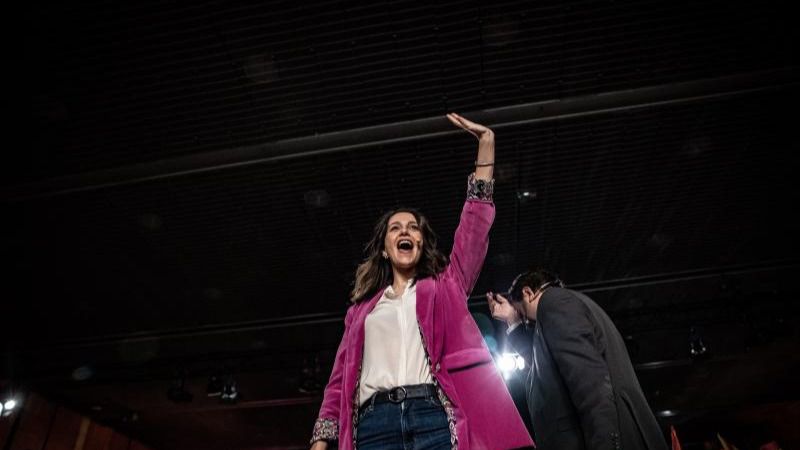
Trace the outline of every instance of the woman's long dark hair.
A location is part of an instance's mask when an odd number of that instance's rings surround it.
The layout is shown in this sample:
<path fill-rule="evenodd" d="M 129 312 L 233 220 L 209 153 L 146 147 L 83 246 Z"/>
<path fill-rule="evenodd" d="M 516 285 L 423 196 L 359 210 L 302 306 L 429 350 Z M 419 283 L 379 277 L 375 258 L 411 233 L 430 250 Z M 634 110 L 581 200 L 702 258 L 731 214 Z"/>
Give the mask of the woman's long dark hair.
<path fill-rule="evenodd" d="M 362 263 L 357 267 L 354 285 L 350 300 L 355 303 L 368 298 L 379 290 L 387 286 L 393 282 L 393 273 L 390 261 L 382 256 L 389 219 L 395 214 L 403 212 L 413 214 L 422 232 L 423 242 L 421 257 L 417 264 L 415 280 L 436 276 L 444 270 L 449 262 L 448 257 L 437 249 L 437 237 L 426 217 L 416 210 L 411 208 L 398 208 L 384 214 L 377 222 L 374 228 L 373 236 L 366 246 L 364 252 L 366 256 Z"/>

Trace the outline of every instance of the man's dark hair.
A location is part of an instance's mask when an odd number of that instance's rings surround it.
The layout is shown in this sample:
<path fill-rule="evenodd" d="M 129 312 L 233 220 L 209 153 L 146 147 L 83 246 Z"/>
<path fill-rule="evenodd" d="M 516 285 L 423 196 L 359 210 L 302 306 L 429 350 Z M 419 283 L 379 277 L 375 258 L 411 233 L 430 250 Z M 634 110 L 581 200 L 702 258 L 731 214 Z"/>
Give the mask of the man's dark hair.
<path fill-rule="evenodd" d="M 563 283 L 556 273 L 544 269 L 538 268 L 519 274 L 513 281 L 508 293 L 510 301 L 517 302 L 522 301 L 522 291 L 524 287 L 528 287 L 534 291 L 543 288 L 555 286 L 556 287 L 563 287 Z"/>

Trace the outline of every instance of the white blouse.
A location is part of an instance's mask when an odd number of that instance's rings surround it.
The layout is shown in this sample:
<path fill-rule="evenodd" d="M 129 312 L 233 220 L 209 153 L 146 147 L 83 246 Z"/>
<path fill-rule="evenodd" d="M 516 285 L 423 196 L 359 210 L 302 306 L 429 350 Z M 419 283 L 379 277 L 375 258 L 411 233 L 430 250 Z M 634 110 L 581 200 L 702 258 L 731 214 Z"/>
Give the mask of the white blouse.
<path fill-rule="evenodd" d="M 373 310 L 367 317 L 365 323 L 365 337 L 358 403 L 362 404 L 378 391 L 384 391 L 399 386 L 432 383 L 432 379 L 416 316 L 416 287 L 410 279 L 402 295 L 396 296 L 391 285 L 387 288 Z"/>

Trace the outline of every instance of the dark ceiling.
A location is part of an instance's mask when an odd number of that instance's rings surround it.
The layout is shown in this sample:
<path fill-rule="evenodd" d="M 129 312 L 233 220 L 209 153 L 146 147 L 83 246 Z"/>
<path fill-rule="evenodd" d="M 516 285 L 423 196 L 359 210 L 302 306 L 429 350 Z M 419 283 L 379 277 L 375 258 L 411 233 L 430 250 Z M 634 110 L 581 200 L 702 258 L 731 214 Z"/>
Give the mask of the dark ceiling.
<path fill-rule="evenodd" d="M 416 206 L 429 215 L 444 248 L 449 248 L 477 146 L 471 136 L 454 130 L 442 115 L 454 110 L 495 128 L 498 140 L 496 214 L 488 258 L 472 300 L 475 314 L 484 313 L 481 292 L 504 289 L 516 272 L 534 263 L 556 269 L 570 285 L 585 290 L 607 309 L 629 339 L 631 353 L 653 409 L 678 411 L 661 421 L 691 426 L 726 413 L 800 400 L 800 390 L 789 374 L 800 370 L 797 297 L 798 235 L 792 212 L 798 203 L 797 169 L 798 27 L 787 2 L 602 1 L 410 2 L 159 2 L 29 5 L 25 27 L 26 148 L 7 147 L 0 180 L 3 215 L 0 243 L 6 262 L 2 316 L 7 323 L 1 378 L 41 392 L 160 449 L 304 448 L 319 404 L 318 384 L 325 381 L 340 334 L 350 280 L 374 221 L 381 212 L 399 204 Z M 205 395 L 208 376 L 232 373 L 243 396 L 237 405 L 223 405 Z M 165 393 L 176 376 L 183 376 L 195 400 L 180 405 L 168 400 Z M 699 362 L 688 357 L 690 330 L 694 326 L 708 345 L 709 355 Z"/>

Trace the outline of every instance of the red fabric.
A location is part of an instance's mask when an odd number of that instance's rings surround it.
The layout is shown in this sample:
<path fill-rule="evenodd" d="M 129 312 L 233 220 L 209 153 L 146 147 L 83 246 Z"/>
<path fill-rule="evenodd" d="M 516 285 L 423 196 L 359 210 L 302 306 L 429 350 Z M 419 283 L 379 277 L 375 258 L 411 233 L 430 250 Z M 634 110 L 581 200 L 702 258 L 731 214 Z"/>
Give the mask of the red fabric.
<path fill-rule="evenodd" d="M 674 450 L 682 450 L 681 445 L 676 432 L 676 429 L 671 424 L 670 428 L 671 444 L 671 449 Z"/>

